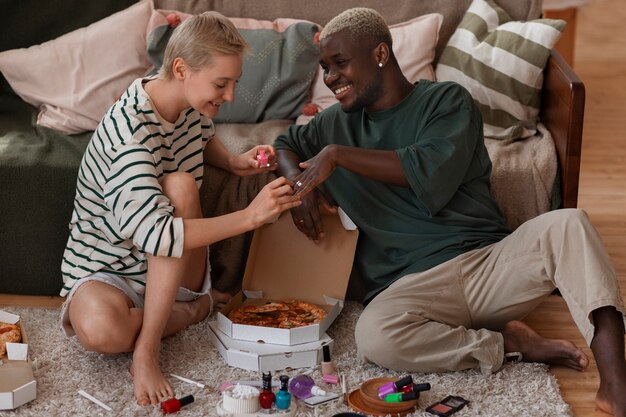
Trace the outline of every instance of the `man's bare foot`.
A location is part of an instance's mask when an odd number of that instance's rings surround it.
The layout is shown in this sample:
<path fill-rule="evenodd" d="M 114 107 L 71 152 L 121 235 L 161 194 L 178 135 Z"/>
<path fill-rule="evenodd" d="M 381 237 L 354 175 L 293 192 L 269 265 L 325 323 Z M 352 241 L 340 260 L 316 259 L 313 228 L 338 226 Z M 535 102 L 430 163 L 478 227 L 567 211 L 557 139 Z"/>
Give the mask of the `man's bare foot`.
<path fill-rule="evenodd" d="M 600 388 L 597 393 L 596 398 L 596 404 L 598 408 L 604 412 L 611 414 L 617 417 L 626 417 L 626 398 L 624 394 L 626 391 L 626 387 L 624 383 L 617 381 L 609 382 L 601 381 Z"/>
<path fill-rule="evenodd" d="M 168 381 L 160 370 L 159 358 L 160 357 L 135 350 L 130 371 L 133 378 L 134 392 L 137 403 L 142 406 L 150 404 L 156 404 L 167 399 L 174 397 L 174 393 Z"/>
<path fill-rule="evenodd" d="M 530 362 L 539 362 L 549 364 L 557 364 L 566 366 L 581 371 L 585 369 L 589 364 L 589 360 L 583 351 L 578 348 L 570 341 L 558 339 L 548 339 L 541 336 L 524 323 L 520 321 L 514 320 L 506 324 L 502 333 L 504 340 L 504 349 L 506 353 L 513 352 L 521 352 L 523 356 L 523 361 Z"/>
<path fill-rule="evenodd" d="M 213 300 L 213 311 L 218 312 L 222 310 L 225 305 L 233 296 L 228 293 L 222 292 L 212 288 L 210 291 L 211 292 L 211 296 Z"/>

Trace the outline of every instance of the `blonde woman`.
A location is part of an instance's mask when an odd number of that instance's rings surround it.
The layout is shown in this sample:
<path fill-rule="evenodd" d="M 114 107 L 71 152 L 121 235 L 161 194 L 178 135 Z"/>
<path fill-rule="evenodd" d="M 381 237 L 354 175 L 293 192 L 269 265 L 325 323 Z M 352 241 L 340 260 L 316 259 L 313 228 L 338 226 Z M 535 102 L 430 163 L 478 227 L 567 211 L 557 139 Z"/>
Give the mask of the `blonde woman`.
<path fill-rule="evenodd" d="M 233 99 L 235 82 L 241 77 L 243 56 L 248 46 L 231 22 L 218 13 L 209 12 L 190 18 L 176 28 L 167 46 L 163 65 L 156 77 L 136 80 L 106 114 L 93 135 L 84 155 L 78 176 L 75 206 L 70 225 L 71 231 L 62 263 L 64 285 L 60 295 L 68 297 L 61 312 L 63 329 L 69 338 L 75 336 L 86 350 L 104 353 L 133 352 L 132 374 L 136 400 L 140 405 L 155 404 L 175 395 L 160 369 L 160 340 L 204 318 L 231 296 L 211 289 L 207 249 L 209 244 L 256 228 L 284 211 L 300 204 L 287 180 L 281 177 L 264 187 L 257 197 L 243 210 L 213 218 L 202 218 L 199 194 L 204 164 L 210 164 L 240 175 L 252 175 L 276 168 L 275 152 L 271 146 L 260 146 L 239 155 L 230 154 L 216 136 L 211 118 L 218 113 L 220 105 Z M 263 148 L 269 156 L 269 166 L 261 167 L 254 156 Z"/>

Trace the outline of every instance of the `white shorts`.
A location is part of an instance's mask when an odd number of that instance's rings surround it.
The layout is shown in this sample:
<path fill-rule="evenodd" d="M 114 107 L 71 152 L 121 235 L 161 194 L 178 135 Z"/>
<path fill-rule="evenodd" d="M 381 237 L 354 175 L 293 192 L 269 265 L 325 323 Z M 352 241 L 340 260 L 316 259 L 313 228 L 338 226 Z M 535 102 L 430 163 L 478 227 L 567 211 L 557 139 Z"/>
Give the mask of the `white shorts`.
<path fill-rule="evenodd" d="M 92 275 L 81 279 L 74 284 L 62 306 L 60 316 L 61 326 L 65 334 L 68 338 L 72 338 L 76 334 L 69 320 L 69 306 L 73 296 L 80 286 L 91 281 L 98 281 L 112 286 L 123 292 L 131 301 L 134 308 L 143 308 L 144 304 L 144 295 L 135 291 L 129 284 L 127 279 L 109 273 L 97 272 Z M 210 292 L 211 287 L 210 268 L 207 257 L 207 265 L 205 277 L 201 290 L 198 292 L 192 291 L 184 287 L 180 287 L 176 297 L 176 301 L 192 301 L 201 296 L 207 294 L 211 297 Z"/>

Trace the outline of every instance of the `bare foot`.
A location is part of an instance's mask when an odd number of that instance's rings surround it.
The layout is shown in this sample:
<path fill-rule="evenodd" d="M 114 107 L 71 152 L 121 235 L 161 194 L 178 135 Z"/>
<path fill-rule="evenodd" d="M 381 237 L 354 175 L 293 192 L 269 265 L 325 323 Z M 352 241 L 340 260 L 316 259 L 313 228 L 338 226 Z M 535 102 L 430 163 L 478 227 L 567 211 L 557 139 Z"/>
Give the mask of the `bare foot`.
<path fill-rule="evenodd" d="M 530 362 L 539 362 L 549 364 L 557 364 L 566 366 L 581 371 L 585 369 L 589 364 L 589 360 L 583 351 L 578 348 L 570 341 L 558 339 L 548 339 L 541 336 L 524 323 L 520 321 L 514 320 L 506 324 L 502 333 L 504 340 L 504 348 L 506 353 L 513 352 L 521 352 L 523 356 L 523 361 Z"/>
<path fill-rule="evenodd" d="M 626 388 L 624 385 L 614 384 L 613 385 L 601 383 L 600 388 L 597 393 L 596 398 L 596 405 L 601 411 L 620 417 L 626 416 L 626 399 L 624 396 L 624 392 L 626 392 Z"/>
<path fill-rule="evenodd" d="M 167 399 L 174 397 L 174 393 L 168 381 L 160 370 L 159 359 L 158 355 L 153 355 L 135 350 L 130 371 L 133 378 L 134 392 L 137 403 L 142 406 L 150 404 L 156 404 Z"/>
<path fill-rule="evenodd" d="M 183 313 L 186 323 L 180 328 L 202 321 L 211 311 L 210 295 L 203 295 L 191 301 L 175 301 L 172 307 L 172 313 Z"/>
<path fill-rule="evenodd" d="M 211 290 L 211 296 L 213 300 L 213 311 L 218 312 L 222 310 L 225 305 L 233 296 L 228 293 L 222 292 L 212 288 Z"/>

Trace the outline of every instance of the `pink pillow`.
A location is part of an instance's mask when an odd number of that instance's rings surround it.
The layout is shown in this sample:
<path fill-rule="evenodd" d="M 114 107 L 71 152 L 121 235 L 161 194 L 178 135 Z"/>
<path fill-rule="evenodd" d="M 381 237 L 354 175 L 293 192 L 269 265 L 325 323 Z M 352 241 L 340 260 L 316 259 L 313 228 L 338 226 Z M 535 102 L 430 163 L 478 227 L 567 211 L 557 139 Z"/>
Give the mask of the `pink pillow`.
<path fill-rule="evenodd" d="M 151 66 L 146 53 L 146 28 L 152 12 L 152 2 L 144 0 L 95 23 L 39 45 L 0 53 L 0 70 L 16 93 L 25 101 L 39 108 L 37 123 L 69 134 L 73 134 L 95 129 L 108 109 L 134 80 L 146 74 Z"/>
<path fill-rule="evenodd" d="M 420 79 L 435 80 L 435 76 L 432 64 L 435 56 L 435 49 L 438 41 L 440 28 L 443 21 L 443 15 L 436 13 L 419 16 L 406 22 L 389 26 L 393 41 L 393 49 L 400 66 L 408 80 L 414 83 Z M 337 102 L 333 94 L 323 82 L 323 73 L 319 68 L 311 92 L 311 103 L 320 111 L 324 110 Z M 313 116 L 303 115 L 297 117 L 296 124 L 306 124 Z"/>

